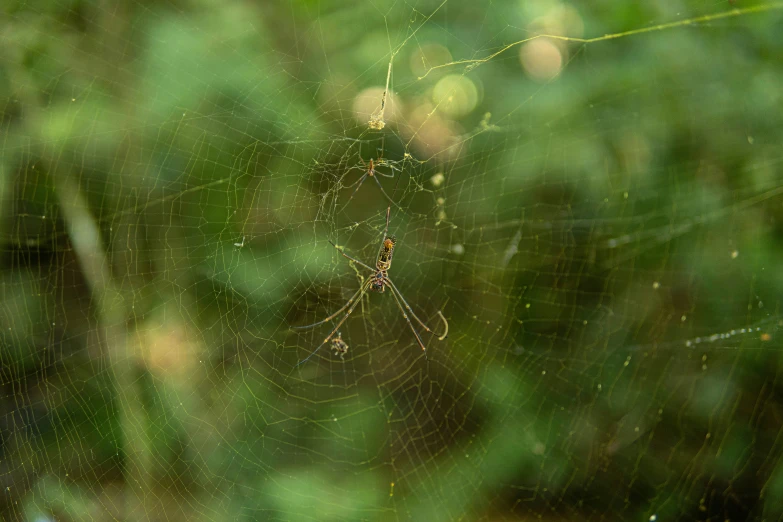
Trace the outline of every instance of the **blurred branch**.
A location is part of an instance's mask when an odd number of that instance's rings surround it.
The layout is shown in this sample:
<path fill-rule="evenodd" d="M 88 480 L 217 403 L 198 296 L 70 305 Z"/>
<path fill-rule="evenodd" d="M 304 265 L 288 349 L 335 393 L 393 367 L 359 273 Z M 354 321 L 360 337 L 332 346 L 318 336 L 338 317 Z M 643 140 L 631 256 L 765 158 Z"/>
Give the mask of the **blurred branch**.
<path fill-rule="evenodd" d="M 137 385 L 136 370 L 136 357 L 129 353 L 125 325 L 125 313 L 122 296 L 113 283 L 109 262 L 101 242 L 100 231 L 77 184 L 66 176 L 54 176 L 56 189 L 69 236 L 94 300 L 97 304 L 98 330 L 109 361 L 108 367 L 113 375 L 116 387 L 117 407 L 123 439 L 118 444 L 118 449 L 122 451 L 123 473 L 125 483 L 133 492 L 132 498 L 126 494 L 125 499 L 126 514 L 137 512 L 136 507 L 145 513 L 150 511 L 136 504 L 151 498 L 149 472 L 152 460 L 143 405 Z"/>
<path fill-rule="evenodd" d="M 589 38 L 570 37 L 561 35 L 545 34 L 540 34 L 507 44 L 495 52 L 483 58 L 458 60 L 430 67 L 418 80 L 422 80 L 435 70 L 460 65 L 466 65 L 465 72 L 470 71 L 504 53 L 508 50 L 534 40 L 544 38 L 575 43 L 588 44 L 653 32 L 662 31 L 712 22 L 723 19 L 751 14 L 783 9 L 783 3 L 778 2 L 742 8 L 736 8 L 728 11 L 670 22 L 646 27 Z"/>

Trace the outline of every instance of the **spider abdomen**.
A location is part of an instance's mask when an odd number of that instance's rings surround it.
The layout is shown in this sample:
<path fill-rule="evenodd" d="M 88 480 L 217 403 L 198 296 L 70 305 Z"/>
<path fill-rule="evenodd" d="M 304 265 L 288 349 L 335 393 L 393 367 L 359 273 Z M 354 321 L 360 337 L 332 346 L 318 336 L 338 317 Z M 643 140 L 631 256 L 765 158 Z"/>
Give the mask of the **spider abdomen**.
<path fill-rule="evenodd" d="M 390 269 L 393 254 L 396 243 L 396 236 L 389 236 L 384 239 L 378 257 L 376 268 L 380 271 L 386 271 Z"/>

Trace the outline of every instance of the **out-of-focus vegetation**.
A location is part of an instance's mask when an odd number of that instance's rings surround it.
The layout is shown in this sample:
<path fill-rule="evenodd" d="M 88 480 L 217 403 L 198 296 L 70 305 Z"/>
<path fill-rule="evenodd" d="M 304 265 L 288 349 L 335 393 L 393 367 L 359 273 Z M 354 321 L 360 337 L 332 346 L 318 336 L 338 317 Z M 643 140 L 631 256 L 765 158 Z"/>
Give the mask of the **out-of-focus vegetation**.
<path fill-rule="evenodd" d="M 783 13 L 776 5 L 703 2 L 311 2 L 124 2 L 11 0 L 2 7 L 0 76 L 0 518 L 11 520 L 736 520 L 783 518 L 783 389 L 780 382 L 781 208 Z M 350 349 L 343 360 L 324 348 L 305 365 L 295 367 L 331 330 L 290 330 L 339 310 L 367 274 L 334 252 L 327 239 L 373 265 L 388 201 L 369 177 L 346 207 L 364 161 L 383 155 L 378 179 L 394 203 L 391 228 L 399 239 L 391 276 L 419 316 L 439 331 L 438 310 L 450 321 L 447 340 L 426 334 L 426 359 L 388 292 L 365 299 L 340 330 Z M 368 120 L 383 116 L 384 129 L 369 129 Z M 390 62 L 389 94 L 380 112 Z M 618 35 L 586 44 L 577 39 Z"/>

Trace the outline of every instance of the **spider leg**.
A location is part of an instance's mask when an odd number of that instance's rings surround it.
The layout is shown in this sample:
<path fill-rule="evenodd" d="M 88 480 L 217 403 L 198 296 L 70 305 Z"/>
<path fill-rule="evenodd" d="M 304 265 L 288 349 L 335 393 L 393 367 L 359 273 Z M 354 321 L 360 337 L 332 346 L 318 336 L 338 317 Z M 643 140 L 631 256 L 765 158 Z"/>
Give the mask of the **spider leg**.
<path fill-rule="evenodd" d="M 383 236 L 384 240 L 387 236 L 389 226 L 390 216 L 390 212 L 391 206 L 387 206 L 386 218 L 386 222 Z"/>
<path fill-rule="evenodd" d="M 365 173 L 352 183 L 344 186 L 343 188 L 349 188 L 353 187 L 358 184 L 362 183 L 365 179 L 368 174 L 365 170 Z M 351 169 L 348 170 L 357 170 L 359 169 L 355 167 Z M 357 189 L 358 191 L 358 186 Z"/>
<path fill-rule="evenodd" d="M 349 188 L 355 184 L 357 185 L 355 189 L 353 191 L 350 197 L 343 207 L 343 209 L 345 209 L 363 184 L 364 180 L 368 177 L 368 173 L 366 171 L 365 174 L 360 177 L 358 181 L 353 184 L 349 185 L 348 188 Z"/>
<path fill-rule="evenodd" d="M 384 242 L 387 237 L 389 224 L 391 206 L 387 207 L 386 219 L 386 223 L 385 227 L 379 248 L 378 253 L 376 256 L 376 260 L 382 251 L 384 246 Z"/>
<path fill-rule="evenodd" d="M 411 330 L 414 334 L 419 345 L 426 356 L 426 348 L 419 334 L 415 329 L 403 307 L 398 296 L 396 292 L 392 291 L 391 293 L 399 309 Z"/>
<path fill-rule="evenodd" d="M 420 319 L 418 317 L 404 298 L 401 293 L 394 284 L 388 276 L 384 278 L 384 281 L 389 283 L 391 289 L 393 294 L 398 295 L 405 307 L 410 313 L 413 318 L 427 331 L 430 333 L 435 334 L 435 332 L 430 328 Z M 448 331 L 448 323 L 445 319 L 441 313 L 440 315 L 446 326 L 446 334 Z M 441 336 L 441 338 L 445 338 L 445 334 Z"/>
<path fill-rule="evenodd" d="M 385 191 L 377 177 L 373 176 L 373 178 L 378 186 L 383 195 L 384 195 L 389 202 L 397 207 L 399 207 L 398 206 Z M 394 177 L 392 176 L 387 176 L 390 177 Z"/>
<path fill-rule="evenodd" d="M 370 171 L 366 171 L 357 181 L 349 185 L 346 185 L 345 188 L 350 188 L 356 185 L 356 187 L 349 198 L 341 209 L 345 209 L 363 184 L 363 183 L 369 175 L 372 179 L 374 179 L 381 192 L 386 199 L 397 208 L 400 208 L 386 192 L 378 179 L 374 174 L 377 174 L 390 178 L 395 176 L 381 173 L 373 169 L 372 171 L 373 175 L 370 176 Z"/>
<path fill-rule="evenodd" d="M 393 170 L 399 170 L 394 167 L 390 164 L 386 164 L 385 160 L 380 159 L 375 162 L 376 167 L 380 166 L 384 166 L 388 167 Z M 389 174 L 381 172 L 376 169 L 373 169 L 374 174 L 388 178 L 394 178 L 394 173 Z"/>
<path fill-rule="evenodd" d="M 328 322 L 338 315 L 351 305 L 353 302 L 361 292 L 364 285 L 364 283 L 347 302 L 338 310 L 326 318 L 318 322 L 309 325 L 301 326 L 295 326 L 290 328 L 297 330 L 302 330 L 309 329 Z"/>
<path fill-rule="evenodd" d="M 401 168 L 397 167 L 391 163 L 387 163 L 384 159 L 383 162 L 378 164 L 378 165 L 382 166 L 387 167 L 393 171 L 398 172 L 402 172 Z M 391 174 L 385 174 L 378 172 L 377 171 L 378 174 L 390 177 L 393 177 L 393 173 Z"/>
<path fill-rule="evenodd" d="M 359 302 L 361 302 L 361 298 L 368 288 L 372 281 L 370 278 L 368 281 L 364 283 L 360 289 L 361 292 L 358 299 L 353 304 L 343 317 L 335 326 L 329 334 L 316 349 L 312 352 L 304 359 L 298 362 L 295 366 L 295 368 L 300 366 L 306 362 L 316 354 L 322 347 L 328 343 L 351 314 Z"/>
<path fill-rule="evenodd" d="M 329 241 L 332 246 L 336 248 L 341 255 L 345 257 L 351 261 L 370 270 L 371 271 L 375 272 L 375 269 L 345 253 L 345 252 L 336 246 L 333 242 Z"/>

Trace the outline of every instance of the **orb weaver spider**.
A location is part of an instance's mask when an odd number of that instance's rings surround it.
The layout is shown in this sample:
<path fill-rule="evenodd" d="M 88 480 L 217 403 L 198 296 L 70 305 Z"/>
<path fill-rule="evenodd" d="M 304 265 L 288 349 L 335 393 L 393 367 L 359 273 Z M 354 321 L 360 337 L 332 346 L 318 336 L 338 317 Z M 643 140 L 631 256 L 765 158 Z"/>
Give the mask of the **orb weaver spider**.
<path fill-rule="evenodd" d="M 378 186 L 381 192 L 384 196 L 392 205 L 396 205 L 390 196 L 386 192 L 378 179 L 376 175 L 388 178 L 393 178 L 394 174 L 388 174 L 376 170 L 376 166 L 387 166 L 393 170 L 397 170 L 392 165 L 379 157 L 376 161 L 371 158 L 367 164 L 360 156 L 362 167 L 353 167 L 349 170 L 359 169 L 360 168 L 364 170 L 364 173 L 358 180 L 351 184 L 346 186 L 346 188 L 350 188 L 356 185 L 350 197 L 343 207 L 346 207 L 350 203 L 368 176 L 374 180 Z"/>
<path fill-rule="evenodd" d="M 372 272 L 372 274 L 343 306 L 335 312 L 324 319 L 310 325 L 291 327 L 298 330 L 310 329 L 330 321 L 347 309 L 345 314 L 321 343 L 304 359 L 298 362 L 296 367 L 302 365 L 315 355 L 324 345 L 337 340 L 344 343 L 339 335 L 335 340 L 335 335 L 354 310 L 365 294 L 369 291 L 379 292 L 383 293 L 388 288 L 393 297 L 396 304 L 414 335 L 417 342 L 426 355 L 426 347 L 410 319 L 408 313 L 429 333 L 436 334 L 414 312 L 388 275 L 388 271 L 391 267 L 392 258 L 397 241 L 395 236 L 388 236 L 391 206 L 388 206 L 386 214 L 386 223 L 381 243 L 374 268 L 358 260 L 347 254 L 330 241 L 343 257 L 360 266 Z M 448 323 L 442 313 L 437 311 L 445 326 L 445 332 L 439 337 L 439 341 L 445 339 L 448 332 Z"/>

